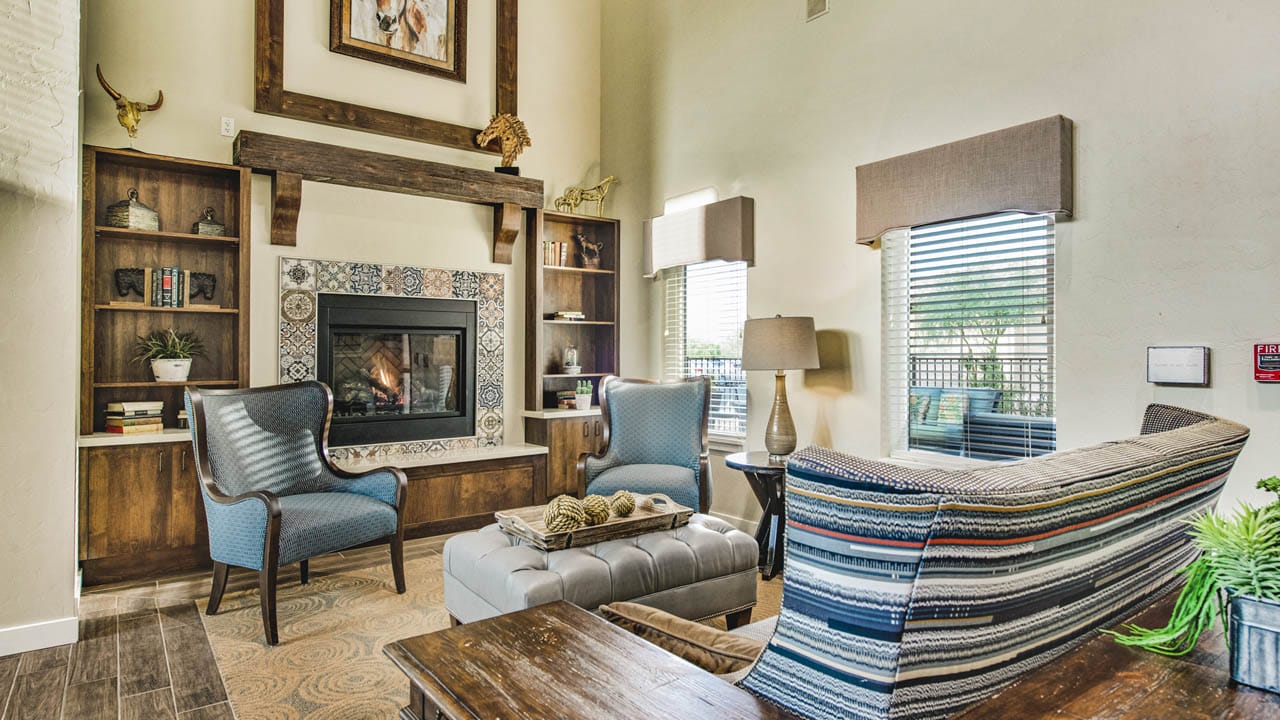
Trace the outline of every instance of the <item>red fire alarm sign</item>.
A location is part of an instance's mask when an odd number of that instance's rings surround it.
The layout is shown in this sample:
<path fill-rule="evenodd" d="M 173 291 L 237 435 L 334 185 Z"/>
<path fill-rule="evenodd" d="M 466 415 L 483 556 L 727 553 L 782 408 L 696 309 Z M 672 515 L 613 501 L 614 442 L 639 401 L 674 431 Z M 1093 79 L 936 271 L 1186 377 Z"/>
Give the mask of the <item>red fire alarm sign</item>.
<path fill-rule="evenodd" d="M 1254 374 L 1256 382 L 1280 382 L 1280 343 L 1274 344 L 1255 344 L 1255 355 Z"/>

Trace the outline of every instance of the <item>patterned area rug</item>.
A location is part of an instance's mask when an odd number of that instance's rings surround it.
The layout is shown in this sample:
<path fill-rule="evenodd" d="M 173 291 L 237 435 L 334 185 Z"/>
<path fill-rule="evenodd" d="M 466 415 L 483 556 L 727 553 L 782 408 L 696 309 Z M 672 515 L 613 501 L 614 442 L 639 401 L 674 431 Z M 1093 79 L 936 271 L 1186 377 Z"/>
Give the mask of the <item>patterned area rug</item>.
<path fill-rule="evenodd" d="M 278 587 L 279 646 L 269 647 L 264 642 L 256 590 L 226 595 L 217 616 L 204 616 L 205 628 L 238 720 L 354 720 L 394 718 L 407 700 L 408 684 L 403 674 L 381 653 L 384 645 L 398 639 L 449 627 L 444 601 L 439 553 L 406 561 L 407 593 L 396 595 L 389 563 L 329 574 L 312 571 L 312 582 L 303 588 L 296 581 Z M 771 582 L 759 581 L 758 604 L 753 621 L 777 614 L 781 603 L 781 577 Z M 708 622 L 723 629 L 723 617 Z M 203 613 L 207 601 L 197 603 Z"/>

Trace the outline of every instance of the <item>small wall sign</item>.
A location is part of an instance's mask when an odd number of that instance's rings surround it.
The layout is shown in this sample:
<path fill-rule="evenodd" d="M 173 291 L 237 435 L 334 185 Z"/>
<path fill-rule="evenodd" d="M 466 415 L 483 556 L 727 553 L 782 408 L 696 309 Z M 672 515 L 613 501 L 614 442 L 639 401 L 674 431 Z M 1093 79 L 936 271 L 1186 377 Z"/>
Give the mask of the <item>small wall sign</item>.
<path fill-rule="evenodd" d="M 1263 343 L 1254 345 L 1254 379 L 1258 382 L 1280 382 L 1280 343 Z"/>
<path fill-rule="evenodd" d="M 1166 385 L 1184 385 L 1204 387 L 1209 386 L 1209 348 L 1205 346 L 1159 346 L 1147 348 L 1147 382 Z"/>

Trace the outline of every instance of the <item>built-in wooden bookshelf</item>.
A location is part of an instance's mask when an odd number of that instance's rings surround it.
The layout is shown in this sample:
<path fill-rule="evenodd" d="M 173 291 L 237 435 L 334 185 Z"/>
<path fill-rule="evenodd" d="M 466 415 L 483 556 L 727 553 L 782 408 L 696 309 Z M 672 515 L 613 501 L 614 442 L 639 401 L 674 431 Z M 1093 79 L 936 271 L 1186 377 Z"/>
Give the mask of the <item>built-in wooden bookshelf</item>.
<path fill-rule="evenodd" d="M 591 380 L 593 387 L 593 404 L 598 404 L 598 382 L 602 376 L 618 373 L 618 294 L 619 222 L 615 219 L 584 216 L 544 210 L 528 210 L 526 220 L 527 265 L 526 334 L 526 410 L 542 410 L 556 407 L 556 392 L 574 389 L 580 379 Z M 577 348 L 582 373 L 571 375 L 564 372 L 563 351 L 570 343 Z M 600 244 L 598 267 L 584 267 L 580 238 Z M 555 319 L 554 314 L 561 311 L 582 312 L 583 320 Z M 567 250 L 562 255 L 545 251 L 548 243 L 562 243 Z"/>
<path fill-rule="evenodd" d="M 86 146 L 84 150 L 82 293 L 81 431 L 85 435 L 105 430 L 105 405 L 112 401 L 164 400 L 164 426 L 175 428 L 186 384 L 226 387 L 247 386 L 249 351 L 248 317 L 250 168 L 148 154 L 130 150 Z M 115 286 L 115 269 L 132 267 L 145 268 L 172 267 L 215 275 L 217 285 L 212 299 L 197 298 L 181 308 L 152 306 L 136 295 L 120 297 Z M 207 357 L 194 359 L 188 383 L 155 383 L 148 364 L 134 362 L 136 337 L 169 328 L 197 333 L 206 345 Z M 127 197 L 129 188 L 137 188 L 139 201 L 159 212 L 159 231 L 107 226 L 107 207 Z M 206 207 L 213 207 L 216 220 L 226 226 L 226 236 L 201 235 L 189 232 Z"/>

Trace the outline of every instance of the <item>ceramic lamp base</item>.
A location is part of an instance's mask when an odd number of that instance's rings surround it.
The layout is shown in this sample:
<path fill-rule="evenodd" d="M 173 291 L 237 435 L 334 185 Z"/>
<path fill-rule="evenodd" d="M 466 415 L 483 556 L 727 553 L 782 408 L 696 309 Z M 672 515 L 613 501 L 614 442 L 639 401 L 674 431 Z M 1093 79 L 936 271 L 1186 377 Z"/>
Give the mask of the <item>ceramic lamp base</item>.
<path fill-rule="evenodd" d="M 784 371 L 778 370 L 775 377 L 775 396 L 765 435 L 765 446 L 772 459 L 784 459 L 795 450 L 797 443 L 796 429 L 789 408 L 786 391 L 786 379 Z"/>

